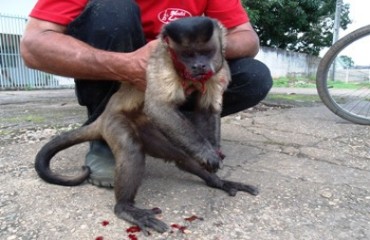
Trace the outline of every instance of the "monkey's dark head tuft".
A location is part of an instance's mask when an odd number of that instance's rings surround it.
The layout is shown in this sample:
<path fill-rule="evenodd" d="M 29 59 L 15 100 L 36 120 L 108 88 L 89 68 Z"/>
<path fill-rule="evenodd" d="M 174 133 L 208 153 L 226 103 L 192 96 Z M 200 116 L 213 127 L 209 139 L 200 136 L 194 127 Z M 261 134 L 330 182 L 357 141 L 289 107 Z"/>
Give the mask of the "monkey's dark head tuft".
<path fill-rule="evenodd" d="M 182 18 L 165 25 L 163 32 L 164 35 L 169 37 L 176 43 L 184 46 L 190 43 L 204 43 L 208 42 L 211 38 L 214 32 L 214 28 L 216 23 L 212 19 L 205 17 L 189 17 L 187 18 Z"/>
<path fill-rule="evenodd" d="M 222 67 L 224 62 L 224 57 L 223 53 L 224 45 L 224 29 L 219 21 L 206 17 L 190 17 L 176 20 L 163 27 L 160 38 L 165 47 L 168 51 L 174 66 L 174 68 L 183 80 L 192 82 L 201 83 L 202 87 L 201 91 L 203 92 L 205 82 L 212 78 Z"/>

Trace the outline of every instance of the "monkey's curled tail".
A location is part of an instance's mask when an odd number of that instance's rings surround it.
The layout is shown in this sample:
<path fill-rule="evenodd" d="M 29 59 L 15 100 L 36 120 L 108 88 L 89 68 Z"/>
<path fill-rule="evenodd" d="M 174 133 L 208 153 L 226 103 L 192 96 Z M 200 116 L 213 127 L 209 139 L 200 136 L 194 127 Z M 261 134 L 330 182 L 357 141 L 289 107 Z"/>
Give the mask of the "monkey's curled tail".
<path fill-rule="evenodd" d="M 77 176 L 64 176 L 60 174 L 53 172 L 50 168 L 50 161 L 57 153 L 74 145 L 88 141 L 98 139 L 100 138 L 98 133 L 95 133 L 94 128 L 92 128 L 90 124 L 68 132 L 63 133 L 57 136 L 51 140 L 43 146 L 36 156 L 35 163 L 35 168 L 39 176 L 45 181 L 53 184 L 67 186 L 75 186 L 80 184 L 88 178 L 90 174 L 90 169 L 84 165 L 82 168 L 82 172 Z"/>

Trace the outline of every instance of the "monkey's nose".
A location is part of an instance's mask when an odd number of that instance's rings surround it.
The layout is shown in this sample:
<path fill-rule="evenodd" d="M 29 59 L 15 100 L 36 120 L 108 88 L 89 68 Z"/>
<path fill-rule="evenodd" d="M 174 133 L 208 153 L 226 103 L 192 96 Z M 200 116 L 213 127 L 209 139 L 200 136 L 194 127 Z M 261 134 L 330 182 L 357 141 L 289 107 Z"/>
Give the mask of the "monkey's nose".
<path fill-rule="evenodd" d="M 204 64 L 193 64 L 192 66 L 192 70 L 195 71 L 204 71 L 206 69 L 206 65 Z"/>
<path fill-rule="evenodd" d="M 192 75 L 194 76 L 203 75 L 207 73 L 208 72 L 207 70 L 207 66 L 204 64 L 194 64 L 194 66 L 193 64 L 191 68 L 192 70 Z"/>

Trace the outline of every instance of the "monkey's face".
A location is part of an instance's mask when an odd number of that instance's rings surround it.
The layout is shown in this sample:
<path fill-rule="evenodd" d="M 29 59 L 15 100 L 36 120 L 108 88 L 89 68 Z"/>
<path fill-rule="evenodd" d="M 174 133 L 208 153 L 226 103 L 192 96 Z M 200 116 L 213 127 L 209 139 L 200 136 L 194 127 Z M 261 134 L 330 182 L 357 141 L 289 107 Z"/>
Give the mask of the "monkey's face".
<path fill-rule="evenodd" d="M 221 60 L 221 54 L 218 50 L 219 46 L 215 45 L 215 41 L 209 41 L 205 43 L 198 42 L 194 43 L 194 42 L 182 45 L 174 44 L 170 47 L 171 57 L 174 64 L 176 70 L 180 76 L 187 80 L 204 82 L 214 75 L 218 71 L 221 64 L 219 57 Z"/>
<path fill-rule="evenodd" d="M 207 77 L 212 76 L 215 72 L 214 66 L 212 64 L 212 59 L 216 52 L 212 49 L 208 49 L 204 48 L 199 50 L 195 49 L 186 48 L 184 49 L 178 49 L 177 54 L 178 62 L 181 64 L 180 69 L 184 72 L 181 74 L 185 75 L 185 78 L 193 80 L 201 80 Z"/>
<path fill-rule="evenodd" d="M 214 75 L 222 67 L 223 61 L 222 43 L 221 40 L 222 31 L 215 21 L 205 17 L 195 17 L 191 18 L 185 18 L 174 21 L 164 27 L 162 34 L 163 39 L 167 45 L 173 63 L 176 70 L 184 80 L 199 81 L 204 82 Z"/>

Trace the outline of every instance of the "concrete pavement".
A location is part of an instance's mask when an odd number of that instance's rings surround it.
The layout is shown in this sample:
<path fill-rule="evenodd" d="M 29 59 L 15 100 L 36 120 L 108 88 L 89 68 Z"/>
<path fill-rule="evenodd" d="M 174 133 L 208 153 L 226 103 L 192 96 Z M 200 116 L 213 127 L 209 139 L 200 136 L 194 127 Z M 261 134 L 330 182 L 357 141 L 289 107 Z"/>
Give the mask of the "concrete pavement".
<path fill-rule="evenodd" d="M 38 178 L 33 167 L 34 156 L 43 144 L 55 134 L 72 128 L 84 121 L 86 113 L 75 101 L 73 90 L 0 92 L 0 239 L 136 239 L 226 239 L 290 240 L 370 239 L 370 127 L 351 124 L 334 115 L 321 104 L 297 105 L 293 103 L 284 106 L 270 101 L 253 109 L 222 119 L 222 147 L 226 155 L 225 166 L 218 174 L 224 178 L 257 185 L 261 193 L 256 197 L 240 192 L 236 197 L 230 197 L 223 192 L 206 187 L 198 178 L 180 171 L 172 165 L 148 157 L 145 177 L 136 199 L 138 206 L 150 208 L 159 207 L 163 212 L 160 218 L 168 224 L 174 224 L 171 232 L 160 234 L 153 232 L 149 238 L 140 233 L 127 233 L 130 225 L 113 215 L 114 197 L 113 191 L 84 184 L 77 187 L 64 187 L 47 184 Z M 76 172 L 82 164 L 87 145 L 80 145 L 72 148 L 56 156 L 54 168 L 69 174 Z"/>

